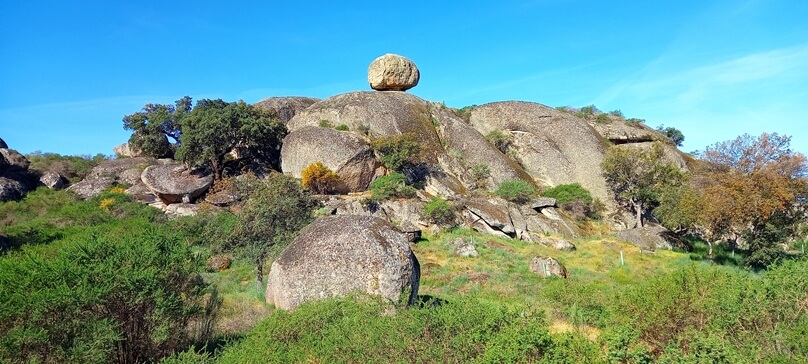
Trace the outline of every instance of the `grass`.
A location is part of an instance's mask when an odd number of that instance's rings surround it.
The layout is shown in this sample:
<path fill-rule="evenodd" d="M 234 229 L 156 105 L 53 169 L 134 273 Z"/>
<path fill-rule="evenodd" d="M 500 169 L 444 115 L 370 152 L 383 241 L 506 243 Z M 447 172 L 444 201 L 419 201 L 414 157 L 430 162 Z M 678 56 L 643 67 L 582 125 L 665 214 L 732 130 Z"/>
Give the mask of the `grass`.
<path fill-rule="evenodd" d="M 257 323 L 270 316 L 274 310 L 273 306 L 266 303 L 264 296 L 264 289 L 259 287 L 256 282 L 255 267 L 248 261 L 236 259 L 229 269 L 218 272 L 202 274 L 206 280 L 215 284 L 218 288 L 222 304 L 216 326 L 216 332 L 222 336 L 232 336 L 246 332 L 253 328 Z"/>

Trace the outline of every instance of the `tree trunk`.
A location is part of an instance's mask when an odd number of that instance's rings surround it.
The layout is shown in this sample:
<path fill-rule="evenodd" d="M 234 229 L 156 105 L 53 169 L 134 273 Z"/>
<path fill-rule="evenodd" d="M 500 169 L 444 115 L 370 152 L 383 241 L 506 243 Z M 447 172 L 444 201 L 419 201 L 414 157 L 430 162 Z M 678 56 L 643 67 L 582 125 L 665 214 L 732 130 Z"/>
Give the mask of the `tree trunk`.
<path fill-rule="evenodd" d="M 713 243 L 708 239 L 707 238 L 708 250 L 708 257 L 712 258 L 713 254 Z"/>

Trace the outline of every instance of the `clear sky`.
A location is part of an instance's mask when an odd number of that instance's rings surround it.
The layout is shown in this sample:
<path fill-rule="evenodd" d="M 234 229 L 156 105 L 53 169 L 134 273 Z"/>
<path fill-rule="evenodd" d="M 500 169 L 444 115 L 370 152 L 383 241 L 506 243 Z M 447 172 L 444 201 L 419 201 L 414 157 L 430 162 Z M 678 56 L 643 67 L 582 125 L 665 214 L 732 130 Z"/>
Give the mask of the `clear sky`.
<path fill-rule="evenodd" d="M 592 104 L 605 111 L 619 109 L 628 117 L 643 118 L 652 128 L 662 124 L 680 129 L 686 135 L 683 151 L 692 151 L 746 133 L 776 132 L 792 136 L 792 148 L 808 155 L 808 0 L 669 1 L 297 1 L 37 1 L 0 0 L 0 136 L 13 148 L 27 154 L 37 150 L 67 154 L 112 154 L 112 147 L 126 141 L 130 133 L 122 129 L 122 117 L 140 110 L 147 103 L 172 103 L 183 96 L 253 102 L 272 96 L 307 96 L 323 98 L 350 91 L 368 90 L 366 67 L 375 57 L 390 52 L 410 57 L 421 70 L 421 81 L 410 93 L 455 107 L 505 100 L 535 101 L 550 106 L 581 106 Z"/>

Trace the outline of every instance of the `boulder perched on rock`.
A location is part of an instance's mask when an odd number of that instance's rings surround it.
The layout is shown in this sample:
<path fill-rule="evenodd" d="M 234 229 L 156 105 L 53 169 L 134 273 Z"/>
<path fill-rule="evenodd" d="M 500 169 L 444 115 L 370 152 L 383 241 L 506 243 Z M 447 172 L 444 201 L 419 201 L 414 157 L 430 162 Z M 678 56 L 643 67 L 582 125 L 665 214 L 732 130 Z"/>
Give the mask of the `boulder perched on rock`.
<path fill-rule="evenodd" d="M 270 111 L 276 114 L 279 120 L 285 124 L 295 116 L 299 112 L 307 108 L 318 101 L 319 99 L 307 97 L 271 97 L 260 101 L 253 106 L 255 106 L 261 109 Z"/>
<path fill-rule="evenodd" d="M 189 170 L 183 164 L 175 163 L 148 166 L 144 169 L 141 175 L 141 179 L 146 186 L 164 203 L 168 205 L 181 202 L 188 203 L 192 202 L 212 185 L 213 181 L 213 176 L 202 172 L 198 170 Z"/>
<path fill-rule="evenodd" d="M 607 146 L 601 136 L 585 121 L 570 114 L 536 103 L 511 101 L 490 103 L 472 108 L 469 121 L 483 136 L 498 130 L 513 139 L 508 153 L 515 155 L 534 179 L 548 186 L 578 182 L 607 205 L 607 208 L 613 208 L 614 200 L 606 185 L 600 166 Z"/>
<path fill-rule="evenodd" d="M 605 122 L 591 121 L 590 125 L 603 137 L 616 145 L 630 143 L 634 143 L 651 142 L 655 140 L 662 140 L 667 139 L 657 131 L 641 123 L 628 123 L 622 120 L 609 120 Z"/>
<path fill-rule="evenodd" d="M 123 143 L 113 148 L 113 151 L 116 156 L 120 158 L 122 157 L 129 158 L 135 157 L 139 157 L 143 156 L 142 151 L 134 149 L 131 147 L 130 143 Z"/>
<path fill-rule="evenodd" d="M 534 272 L 545 278 L 555 277 L 568 278 L 568 272 L 564 266 L 554 258 L 538 256 L 531 261 L 529 269 Z"/>
<path fill-rule="evenodd" d="M 417 296 L 420 276 L 420 266 L 408 243 L 405 235 L 394 230 L 390 224 L 378 218 L 363 216 L 328 216 L 319 218 L 302 230 L 298 236 L 273 263 L 269 273 L 265 300 L 281 309 L 292 310 L 305 301 L 346 295 L 356 292 L 378 295 L 393 302 L 400 302 L 401 294 L 409 294 L 408 302 L 412 303 Z"/>
<path fill-rule="evenodd" d="M 74 191 L 78 196 L 84 199 L 88 199 L 98 195 L 103 190 L 110 187 L 114 184 L 121 183 L 136 185 L 141 183 L 137 177 L 145 167 L 159 163 L 156 159 L 148 157 L 136 157 L 134 158 L 112 159 L 103 161 L 93 168 L 91 172 L 81 181 L 70 186 L 68 190 Z"/>
<path fill-rule="evenodd" d="M 417 85 L 420 77 L 420 73 L 417 67 L 410 59 L 396 54 L 389 53 L 379 57 L 372 61 L 368 69 L 368 81 L 372 89 L 380 91 L 404 91 Z"/>
<path fill-rule="evenodd" d="M 281 151 L 282 169 L 283 173 L 290 173 L 296 178 L 301 178 L 301 172 L 308 166 L 319 161 L 336 173 L 339 179 L 334 192 L 344 193 L 362 191 L 366 190 L 376 174 L 376 169 L 380 166 L 375 158 L 374 153 L 369 144 L 356 134 L 344 132 L 329 128 L 315 127 L 305 127 L 292 132 L 284 138 Z"/>

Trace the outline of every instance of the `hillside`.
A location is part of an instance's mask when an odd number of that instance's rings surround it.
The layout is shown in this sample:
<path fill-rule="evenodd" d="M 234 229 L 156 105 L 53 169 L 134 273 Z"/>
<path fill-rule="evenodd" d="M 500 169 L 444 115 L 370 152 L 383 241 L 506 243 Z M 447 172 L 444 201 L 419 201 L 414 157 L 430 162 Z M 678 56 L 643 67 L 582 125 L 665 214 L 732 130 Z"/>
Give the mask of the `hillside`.
<path fill-rule="evenodd" d="M 808 362 L 808 262 L 805 257 L 808 185 L 806 157 L 788 149 L 789 137 L 770 134 L 717 143 L 697 157 L 677 150 L 684 136 L 673 127 L 654 129 L 617 111 L 602 112 L 594 106 L 553 108 L 535 102 L 505 101 L 454 109 L 405 92 L 418 84 L 421 75 L 413 61 L 389 53 L 373 61 L 367 73 L 372 91 L 347 92 L 320 100 L 303 97 L 272 97 L 255 104 L 183 97 L 173 105 L 150 105 L 122 119 L 133 137 L 115 149 L 116 157 L 69 157 L 40 153 L 24 156 L 0 142 L 0 316 L 0 362 L 240 363 L 245 362 L 685 362 Z"/>

